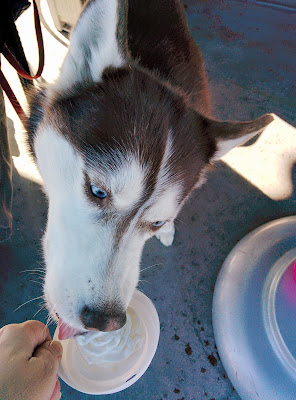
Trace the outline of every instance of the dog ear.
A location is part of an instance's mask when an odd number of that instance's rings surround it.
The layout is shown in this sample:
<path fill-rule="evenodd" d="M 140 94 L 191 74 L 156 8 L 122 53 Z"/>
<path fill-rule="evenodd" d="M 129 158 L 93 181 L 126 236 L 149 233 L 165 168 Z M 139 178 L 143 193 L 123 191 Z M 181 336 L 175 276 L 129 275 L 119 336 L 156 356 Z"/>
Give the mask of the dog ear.
<path fill-rule="evenodd" d="M 69 49 L 62 66 L 59 79 L 56 84 L 56 89 L 62 91 L 70 89 L 74 86 L 80 85 L 84 86 L 92 82 L 100 82 L 105 67 L 121 67 L 127 64 L 128 55 L 127 34 L 127 1 L 117 0 L 90 0 L 83 10 L 71 36 Z"/>
<path fill-rule="evenodd" d="M 270 114 L 266 114 L 261 117 L 253 121 L 241 122 L 237 122 L 227 121 L 223 122 L 206 119 L 207 127 L 207 132 L 216 144 L 216 150 L 212 159 L 214 161 L 219 159 L 227 153 L 234 147 L 242 145 L 254 136 L 262 132 L 266 126 L 270 124 L 275 118 Z"/>

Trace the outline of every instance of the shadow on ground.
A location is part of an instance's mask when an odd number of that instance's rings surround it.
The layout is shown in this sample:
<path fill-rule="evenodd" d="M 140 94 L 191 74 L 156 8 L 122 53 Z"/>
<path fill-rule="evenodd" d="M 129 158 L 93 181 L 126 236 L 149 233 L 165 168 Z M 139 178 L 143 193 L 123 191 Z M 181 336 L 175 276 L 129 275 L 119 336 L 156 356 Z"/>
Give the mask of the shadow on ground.
<path fill-rule="evenodd" d="M 216 350 L 212 327 L 212 297 L 216 278 L 224 260 L 235 244 L 249 232 L 266 222 L 296 213 L 296 169 L 294 164 L 292 172 L 294 191 L 289 199 L 281 201 L 272 201 L 221 161 L 209 175 L 207 184 L 192 195 L 179 216 L 175 241 L 172 247 L 166 249 L 155 239 L 150 240 L 145 247 L 142 260 L 142 281 L 139 286 L 153 301 L 158 311 L 161 323 L 161 333 L 159 347 L 150 367 L 142 378 L 130 388 L 115 395 L 101 396 L 101 400 L 214 400 L 238 400 L 239 398 L 225 374 Z M 295 33 L 294 15 L 252 5 L 245 1 L 205 1 L 185 0 L 190 28 L 203 53 L 210 84 L 214 110 L 217 118 L 242 120 L 256 117 L 267 112 L 274 112 L 290 123 L 295 123 L 295 81 L 296 49 L 292 38 Z M 14 223 L 14 233 L 10 243 L 0 246 L 0 291 L 1 295 L 0 316 L 1 325 L 30 319 L 38 310 L 38 300 L 33 301 L 13 312 L 20 304 L 42 295 L 38 277 L 22 270 L 39 268 L 42 261 L 40 241 L 46 224 L 47 202 L 38 185 L 21 177 L 14 168 L 13 177 L 15 190 L 13 207 Z M 90 399 L 94 397 L 81 394 L 62 384 L 63 397 L 69 399 Z M 41 311 L 36 317 L 45 322 L 47 313 Z M 14 147 L 14 155 L 18 157 L 18 149 Z"/>
<path fill-rule="evenodd" d="M 176 238 L 172 247 L 164 248 L 157 239 L 150 240 L 145 247 L 142 262 L 142 269 L 153 266 L 142 272 L 140 287 L 153 301 L 158 311 L 161 323 L 161 333 L 159 346 L 155 357 L 148 371 L 135 385 L 124 391 L 115 395 L 101 396 L 102 400 L 139 399 L 151 400 L 170 399 L 239 399 L 226 376 L 217 352 L 213 335 L 211 317 L 212 296 L 216 278 L 224 260 L 236 243 L 252 230 L 268 221 L 296 213 L 296 194 L 284 201 L 274 201 L 268 198 L 223 163 L 221 161 L 209 175 L 207 184 L 193 195 L 178 217 Z M 3 301 L 0 307 L 1 325 L 31 319 L 38 310 L 38 300 L 28 303 L 15 312 L 12 311 L 21 304 L 42 294 L 37 273 L 32 275 L 24 270 L 39 268 L 42 262 L 40 241 L 45 227 L 47 206 L 45 198 L 38 185 L 21 177 L 15 169 L 13 175 L 15 189 L 13 214 L 14 218 L 14 234 L 10 243 L 0 248 L 1 281 L 0 288 Z M 84 399 L 91 398 L 91 396 L 80 394 L 63 384 L 62 388 L 65 398 Z M 35 317 L 46 323 L 46 312 L 41 312 Z M 293 171 L 294 189 L 296 181 L 296 169 L 294 165 Z"/>

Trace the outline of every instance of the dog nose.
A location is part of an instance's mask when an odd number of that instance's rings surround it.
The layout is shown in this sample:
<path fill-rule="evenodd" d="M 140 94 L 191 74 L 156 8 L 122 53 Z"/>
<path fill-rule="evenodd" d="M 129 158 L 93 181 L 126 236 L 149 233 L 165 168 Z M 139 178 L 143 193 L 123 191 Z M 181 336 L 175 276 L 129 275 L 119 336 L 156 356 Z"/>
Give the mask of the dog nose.
<path fill-rule="evenodd" d="M 106 332 L 111 331 L 115 331 L 121 328 L 125 325 L 126 321 L 126 312 L 111 312 L 113 313 L 102 312 L 97 309 L 92 309 L 85 305 L 81 313 L 81 319 L 86 329 L 104 331 Z"/>

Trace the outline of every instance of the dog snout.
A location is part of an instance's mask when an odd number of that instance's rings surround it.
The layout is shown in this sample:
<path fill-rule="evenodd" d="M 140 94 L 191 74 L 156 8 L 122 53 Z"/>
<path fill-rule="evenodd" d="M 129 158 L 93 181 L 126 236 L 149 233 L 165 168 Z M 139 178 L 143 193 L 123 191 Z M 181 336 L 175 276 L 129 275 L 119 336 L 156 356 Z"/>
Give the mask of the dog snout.
<path fill-rule="evenodd" d="M 125 325 L 126 321 L 126 313 L 121 311 L 119 312 L 109 312 L 103 311 L 85 306 L 81 313 L 81 319 L 86 329 L 103 331 L 107 332 L 111 331 L 115 331 L 121 328 Z"/>

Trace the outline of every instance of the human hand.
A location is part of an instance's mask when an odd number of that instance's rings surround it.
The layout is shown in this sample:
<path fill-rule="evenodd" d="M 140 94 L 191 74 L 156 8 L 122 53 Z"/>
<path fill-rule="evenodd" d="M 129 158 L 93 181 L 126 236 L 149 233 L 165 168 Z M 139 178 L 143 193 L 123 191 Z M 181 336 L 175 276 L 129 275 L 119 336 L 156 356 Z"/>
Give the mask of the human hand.
<path fill-rule="evenodd" d="M 60 397 L 60 385 L 57 373 L 62 354 L 62 347 L 60 343 L 52 340 L 47 327 L 42 322 L 36 321 L 27 321 L 23 323 L 7 325 L 0 329 L 0 400 L 58 400 Z"/>

